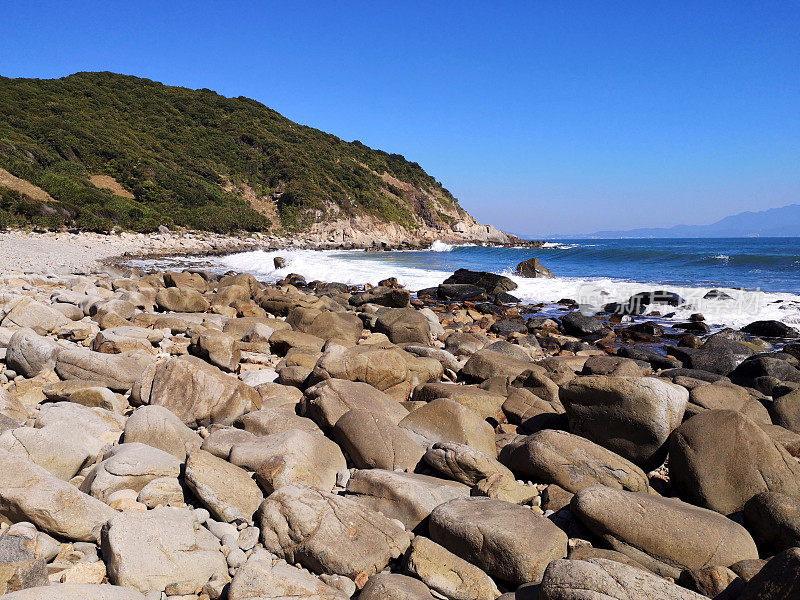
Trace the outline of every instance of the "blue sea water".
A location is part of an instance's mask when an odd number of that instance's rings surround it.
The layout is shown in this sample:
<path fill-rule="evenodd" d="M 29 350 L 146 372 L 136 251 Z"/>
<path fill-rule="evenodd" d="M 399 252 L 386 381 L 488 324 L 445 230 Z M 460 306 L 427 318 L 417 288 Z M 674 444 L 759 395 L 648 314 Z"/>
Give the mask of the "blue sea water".
<path fill-rule="evenodd" d="M 509 275 L 519 287 L 512 292 L 524 302 L 534 304 L 553 304 L 564 298 L 577 300 L 585 312 L 595 312 L 608 302 L 623 302 L 634 293 L 664 289 L 678 293 L 685 301 L 677 310 L 656 305 L 650 309 L 675 320 L 687 319 L 693 312 L 703 312 L 711 325 L 740 327 L 758 319 L 775 319 L 800 327 L 800 238 L 734 238 L 730 239 L 594 239 L 548 241 L 543 248 L 505 248 L 474 246 L 456 246 L 435 242 L 429 250 L 380 252 L 351 251 L 320 251 L 293 249 L 245 252 L 222 257 L 199 259 L 197 264 L 223 272 L 229 270 L 252 273 L 264 281 L 276 281 L 291 273 L 303 275 L 307 280 L 336 281 L 355 285 L 367 283 L 375 284 L 382 279 L 394 276 L 411 291 L 438 285 L 457 268 L 489 271 Z M 512 274 L 516 264 L 535 256 L 556 275 L 554 279 L 528 279 Z M 724 300 L 703 298 L 710 289 L 721 289 L 731 298 Z M 286 259 L 286 267 L 276 269 L 272 261 L 276 255 Z M 163 260 L 158 266 L 172 266 Z"/>

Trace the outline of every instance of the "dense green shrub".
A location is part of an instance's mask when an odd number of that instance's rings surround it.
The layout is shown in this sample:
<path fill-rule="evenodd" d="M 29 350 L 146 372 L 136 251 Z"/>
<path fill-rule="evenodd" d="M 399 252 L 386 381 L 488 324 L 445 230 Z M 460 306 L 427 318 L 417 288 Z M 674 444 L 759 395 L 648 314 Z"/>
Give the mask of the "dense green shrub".
<path fill-rule="evenodd" d="M 336 206 L 340 217 L 364 213 L 410 226 L 416 225 L 415 215 L 400 189 L 383 181 L 378 174 L 387 174 L 437 197 L 440 204 L 460 211 L 453 196 L 417 164 L 397 155 L 375 150 L 293 122 L 252 99 L 223 97 L 213 92 L 166 86 L 149 80 L 105 72 L 81 73 L 55 80 L 0 78 L 0 167 L 46 190 L 66 209 L 58 214 L 62 222 L 97 231 L 115 226 L 150 232 L 161 224 L 222 232 L 266 230 L 270 220 L 258 213 L 238 194 L 224 191 L 225 184 L 246 184 L 261 194 L 273 194 L 284 227 L 301 230 L 317 219 L 330 217 L 329 207 Z M 9 200 L 13 207 L 2 207 L 3 222 L 18 220 L 29 222 L 41 217 L 57 222 L 56 217 Z M 110 174 L 137 199 L 122 198 L 89 183 L 90 174 Z"/>

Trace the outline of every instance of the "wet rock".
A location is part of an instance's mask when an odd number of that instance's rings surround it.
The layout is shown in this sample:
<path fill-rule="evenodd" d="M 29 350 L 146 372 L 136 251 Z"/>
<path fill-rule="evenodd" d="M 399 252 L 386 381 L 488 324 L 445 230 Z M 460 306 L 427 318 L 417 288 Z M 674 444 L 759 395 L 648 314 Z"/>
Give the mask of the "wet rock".
<path fill-rule="evenodd" d="M 539 259 L 534 257 L 530 259 L 520 262 L 515 269 L 515 274 L 525 277 L 532 278 L 554 278 L 554 274 L 540 263 Z"/>
<path fill-rule="evenodd" d="M 471 271 L 467 269 L 458 269 L 449 277 L 442 284 L 467 284 L 476 286 L 484 290 L 490 294 L 513 291 L 518 285 L 507 277 L 488 272 L 478 271 Z"/>
<path fill-rule="evenodd" d="M 800 333 L 796 329 L 776 320 L 760 320 L 749 324 L 742 329 L 742 331 L 751 335 L 770 338 L 792 339 L 800 337 Z"/>

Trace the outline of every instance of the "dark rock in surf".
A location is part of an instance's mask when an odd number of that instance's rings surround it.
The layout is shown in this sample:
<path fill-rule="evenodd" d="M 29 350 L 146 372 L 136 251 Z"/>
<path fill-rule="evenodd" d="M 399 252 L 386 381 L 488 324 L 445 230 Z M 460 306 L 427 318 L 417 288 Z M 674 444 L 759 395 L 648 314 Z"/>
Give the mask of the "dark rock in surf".
<path fill-rule="evenodd" d="M 495 294 L 512 291 L 517 288 L 517 284 L 507 277 L 489 272 L 479 271 L 471 271 L 467 269 L 459 269 L 442 283 L 444 284 L 467 284 L 479 287 L 489 294 Z"/>
<path fill-rule="evenodd" d="M 534 257 L 518 264 L 515 270 L 515 274 L 529 278 L 554 278 L 552 271 L 542 265 L 538 258 Z"/>

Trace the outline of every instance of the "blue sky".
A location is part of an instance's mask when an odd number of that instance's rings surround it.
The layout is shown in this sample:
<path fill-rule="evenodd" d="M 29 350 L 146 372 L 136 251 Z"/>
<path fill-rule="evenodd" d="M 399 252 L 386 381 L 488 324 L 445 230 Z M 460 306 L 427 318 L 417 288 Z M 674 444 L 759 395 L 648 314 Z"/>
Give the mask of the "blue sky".
<path fill-rule="evenodd" d="M 744 210 L 758 210 L 800 202 L 800 4 L 796 2 L 402 2 L 30 2 L 3 2 L 3 34 L 0 38 L 0 74 L 12 77 L 60 77 L 77 71 L 106 70 L 141 76 L 172 84 L 253 97 L 293 120 L 408 157 L 444 183 L 477 218 L 511 231 L 535 235 L 707 222 Z"/>

